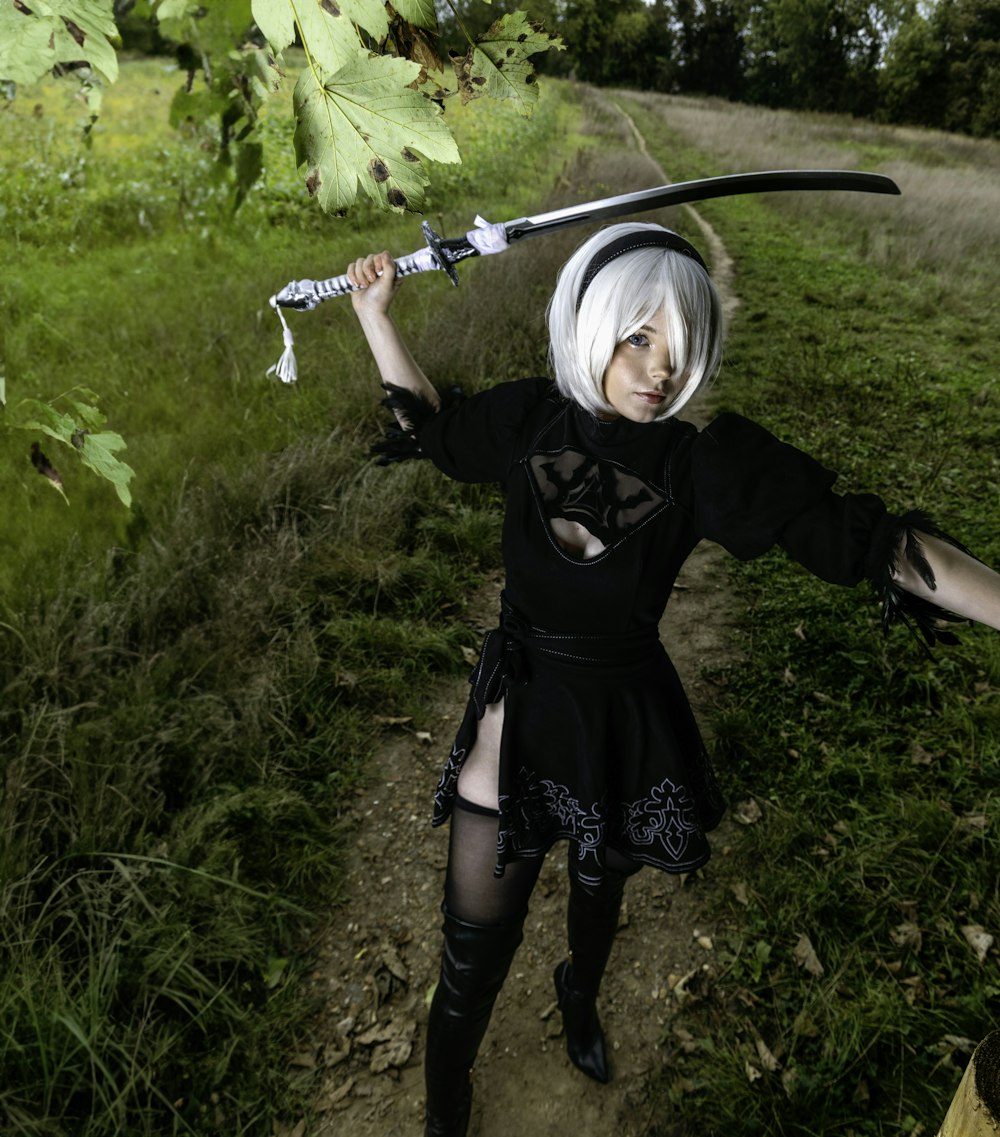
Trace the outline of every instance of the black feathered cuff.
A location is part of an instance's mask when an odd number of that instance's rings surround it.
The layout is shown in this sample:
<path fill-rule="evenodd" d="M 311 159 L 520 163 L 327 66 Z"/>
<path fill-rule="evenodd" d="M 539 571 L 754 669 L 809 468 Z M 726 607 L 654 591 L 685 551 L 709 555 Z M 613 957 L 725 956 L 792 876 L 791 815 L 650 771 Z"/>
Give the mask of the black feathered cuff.
<path fill-rule="evenodd" d="M 881 532 L 871 550 L 868 577 L 881 603 L 881 620 L 885 634 L 896 621 L 902 621 L 929 648 L 936 643 L 957 644 L 959 638 L 941 624 L 964 622 L 965 619 L 903 589 L 893 577 L 900 565 L 900 553 L 917 572 L 929 589 L 936 590 L 936 579 L 920 544 L 920 534 L 944 540 L 965 553 L 970 552 L 962 544 L 940 529 L 926 512 L 914 509 L 902 515 L 886 515 Z"/>
<path fill-rule="evenodd" d="M 377 465 L 384 466 L 404 460 L 426 458 L 419 445 L 418 438 L 421 428 L 441 410 L 445 410 L 455 405 L 464 398 L 464 392 L 456 385 L 442 391 L 440 408 L 436 408 L 428 399 L 407 389 L 387 382 L 383 386 L 387 396 L 379 404 L 393 411 L 394 419 L 385 427 L 383 441 L 372 445 L 371 452 L 378 455 Z M 403 426 L 400 419 L 408 425 Z"/>

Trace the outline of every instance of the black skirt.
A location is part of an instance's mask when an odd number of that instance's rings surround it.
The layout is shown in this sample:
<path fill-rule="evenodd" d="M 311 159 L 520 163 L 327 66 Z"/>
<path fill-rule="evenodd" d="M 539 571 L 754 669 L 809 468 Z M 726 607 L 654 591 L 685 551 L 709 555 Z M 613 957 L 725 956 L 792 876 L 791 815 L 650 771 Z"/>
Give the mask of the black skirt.
<path fill-rule="evenodd" d="M 572 840 L 581 880 L 597 884 L 604 875 L 605 851 L 609 847 L 633 860 L 671 872 L 689 872 L 708 861 L 710 850 L 705 834 L 719 823 L 725 805 L 681 682 L 662 645 L 655 625 L 616 635 L 557 633 L 529 624 L 503 600 L 500 626 L 486 635 L 479 663 L 470 678 L 470 699 L 435 797 L 434 825 L 441 825 L 451 813 L 461 769 L 477 738 L 478 723 L 489 704 L 506 699 L 500 753 L 497 876 L 510 860 L 542 856 L 558 839 Z"/>

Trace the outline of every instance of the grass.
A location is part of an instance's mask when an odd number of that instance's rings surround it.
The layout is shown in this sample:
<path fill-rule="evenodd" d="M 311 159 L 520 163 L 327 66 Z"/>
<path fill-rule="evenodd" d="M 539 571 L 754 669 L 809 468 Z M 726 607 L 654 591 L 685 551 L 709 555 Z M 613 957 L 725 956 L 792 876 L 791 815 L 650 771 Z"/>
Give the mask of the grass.
<path fill-rule="evenodd" d="M 313 1103 L 309 1079 L 289 1074 L 288 1059 L 313 1008 L 300 981 L 312 935 L 336 906 L 349 812 L 383 716 L 415 714 L 429 677 L 462 670 L 474 637 L 462 622 L 464 593 L 496 562 L 498 522 L 491 489 L 453 489 L 423 464 L 380 470 L 367 455 L 381 428 L 376 377 L 349 309 L 335 304 L 296 321 L 302 381 L 289 389 L 264 375 L 282 344 L 267 298 L 291 277 L 330 275 L 373 246 L 408 251 L 419 242 L 417 222 L 361 210 L 337 221 L 305 205 L 274 120 L 267 184 L 233 217 L 228 189 L 197 144 L 169 133 L 165 107 L 178 76 L 155 61 L 129 64 L 87 151 L 67 129 L 79 113 L 55 86 L 22 93 L 0 118 L 2 228 L 3 294 L 7 398 L 56 398 L 79 383 L 96 389 L 136 471 L 134 509 L 123 511 L 112 491 L 52 449 L 67 485 L 69 507 L 27 465 L 27 437 L 2 434 L 0 669 L 0 1132 L 21 1135 L 269 1134 L 274 1120 L 307 1116 Z M 436 185 L 432 221 L 448 234 L 468 228 L 476 212 L 526 211 L 569 161 L 579 109 L 570 91 L 552 92 L 530 122 L 453 107 L 467 162 Z M 482 266 L 470 265 L 458 294 L 442 278 L 409 283 L 396 308 L 407 331 L 440 346 L 432 366 L 475 384 L 491 370 L 544 365 L 541 341 L 488 329 L 496 309 L 470 282 Z M 498 192 L 498 172 L 515 152 L 532 187 Z M 526 283 L 510 318 L 524 320 L 539 284 Z M 474 360 L 454 326 L 483 337 Z M 510 289 L 513 265 L 495 279 Z"/>
<path fill-rule="evenodd" d="M 715 980 L 680 1017 L 692 1040 L 683 1048 L 668 1036 L 653 1133 L 880 1136 L 934 1133 L 943 1118 L 971 1046 L 994 1027 L 1000 1008 L 990 955 L 980 963 L 962 928 L 1000 929 L 1000 905 L 990 836 L 996 829 L 1000 719 L 1000 646 L 989 630 L 969 629 L 958 648 L 938 648 L 932 661 L 900 628 L 883 640 L 874 608 L 862 595 L 832 590 L 776 553 L 733 570 L 742 610 L 747 664 L 717 677 L 725 685 L 715 724 L 721 770 L 732 800 L 754 796 L 764 809 L 761 823 L 746 828 L 733 855 L 710 864 L 723 940 Z M 708 102 L 642 97 L 622 100 L 671 174 L 678 179 L 745 167 L 857 166 L 897 175 L 905 193 L 900 201 L 802 195 L 708 203 L 702 208 L 735 259 L 740 301 L 718 394 L 723 406 L 748 414 L 842 473 L 840 491 L 879 491 L 897 511 L 921 504 L 989 563 L 1000 561 L 995 525 L 1000 411 L 994 379 L 1000 354 L 987 329 L 997 287 L 995 193 L 983 192 L 1000 153 L 994 145 L 812 116 L 779 115 Z M 800 936 L 807 935 L 824 970 L 813 975 L 795 959 Z M 759 1038 L 777 1060 L 772 1069 L 762 1060 Z"/>

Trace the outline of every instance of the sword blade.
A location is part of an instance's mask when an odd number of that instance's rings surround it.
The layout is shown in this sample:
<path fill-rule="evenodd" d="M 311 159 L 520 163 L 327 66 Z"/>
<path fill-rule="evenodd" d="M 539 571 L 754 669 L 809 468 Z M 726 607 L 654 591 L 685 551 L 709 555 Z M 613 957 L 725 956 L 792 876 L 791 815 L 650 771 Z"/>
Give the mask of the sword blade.
<path fill-rule="evenodd" d="M 721 197 L 752 193 L 813 190 L 838 190 L 899 195 L 900 189 L 890 178 L 876 173 L 836 170 L 782 170 L 727 175 L 660 186 L 577 205 L 486 227 L 484 231 L 473 230 L 463 236 L 444 239 L 435 234 L 426 221 L 421 224 L 428 246 L 396 261 L 398 276 L 438 269 L 445 271 L 456 285 L 459 281 L 454 266 L 465 258 L 503 251 L 509 243 L 571 227 L 642 212 Z M 345 275 L 321 281 L 308 280 L 292 281 L 271 298 L 272 307 L 310 310 L 323 301 L 355 290 Z M 484 244 L 482 232 L 495 230 L 501 239 Z"/>
<path fill-rule="evenodd" d="M 836 170 L 781 170 L 728 175 L 655 187 L 518 219 L 504 224 L 507 240 L 512 242 L 570 227 L 646 211 L 716 198 L 751 193 L 814 190 L 838 190 L 899 195 L 899 187 L 888 177 L 876 173 Z"/>

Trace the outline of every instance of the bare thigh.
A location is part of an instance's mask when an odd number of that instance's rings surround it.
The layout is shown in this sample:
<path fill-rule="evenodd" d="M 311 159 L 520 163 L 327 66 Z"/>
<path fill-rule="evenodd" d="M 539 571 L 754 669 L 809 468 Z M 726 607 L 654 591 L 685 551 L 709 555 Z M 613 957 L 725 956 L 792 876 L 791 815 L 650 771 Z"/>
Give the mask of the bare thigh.
<path fill-rule="evenodd" d="M 458 780 L 458 791 L 465 800 L 494 811 L 498 808 L 499 754 L 504 714 L 504 700 L 500 702 L 488 705 L 482 718 L 479 722 L 476 742 L 464 764 Z"/>

